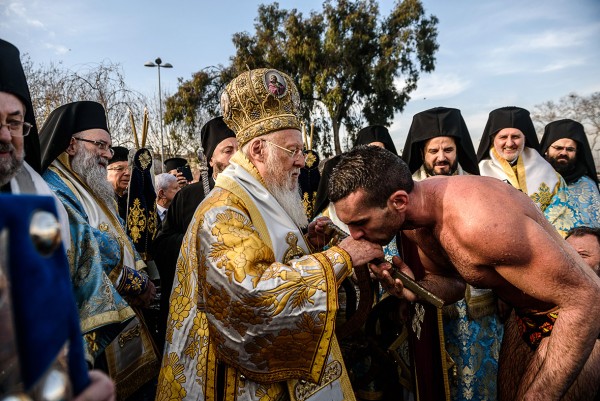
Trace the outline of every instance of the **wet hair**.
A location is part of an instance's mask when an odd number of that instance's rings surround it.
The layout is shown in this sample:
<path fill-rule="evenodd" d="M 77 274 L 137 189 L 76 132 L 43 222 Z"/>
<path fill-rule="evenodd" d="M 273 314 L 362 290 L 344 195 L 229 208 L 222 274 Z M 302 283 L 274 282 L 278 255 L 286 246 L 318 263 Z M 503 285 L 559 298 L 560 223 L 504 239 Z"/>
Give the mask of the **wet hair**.
<path fill-rule="evenodd" d="M 596 237 L 600 245 L 600 227 L 596 227 L 580 226 L 581 227 L 576 227 L 570 230 L 567 234 L 566 238 L 568 238 L 572 236 L 577 237 L 582 237 L 586 235 L 592 235 Z"/>
<path fill-rule="evenodd" d="M 328 195 L 331 202 L 336 202 L 346 197 L 357 190 L 362 189 L 367 193 L 364 200 L 366 207 L 385 207 L 387 201 L 391 194 L 398 190 L 403 190 L 410 193 L 415 186 L 408 166 L 400 157 L 382 148 L 374 146 L 358 146 L 347 153 L 341 155 L 340 162 L 332 172 L 328 187 Z"/>

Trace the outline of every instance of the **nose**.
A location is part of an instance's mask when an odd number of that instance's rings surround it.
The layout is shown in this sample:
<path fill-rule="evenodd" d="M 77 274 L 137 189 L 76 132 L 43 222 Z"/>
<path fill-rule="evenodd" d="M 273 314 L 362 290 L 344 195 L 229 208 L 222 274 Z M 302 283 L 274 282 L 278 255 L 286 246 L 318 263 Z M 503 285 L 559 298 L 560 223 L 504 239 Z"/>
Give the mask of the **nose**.
<path fill-rule="evenodd" d="M 102 150 L 101 151 L 102 157 L 107 158 L 105 159 L 110 160 L 114 157 L 113 153 L 110 152 L 110 148 Z"/>
<path fill-rule="evenodd" d="M 296 167 L 301 168 L 305 166 L 305 158 L 302 154 L 301 156 L 297 157 L 294 160 L 294 164 L 292 164 Z"/>
<path fill-rule="evenodd" d="M 353 239 L 357 240 L 361 239 L 364 235 L 364 232 L 361 230 L 351 226 L 347 227 L 349 228 L 350 234 Z"/>
<path fill-rule="evenodd" d="M 0 141 L 3 143 L 11 143 L 12 141 L 12 137 L 9 130 L 8 125 L 1 125 L 0 128 Z"/>
<path fill-rule="evenodd" d="M 512 138 L 508 138 L 506 144 L 507 147 L 511 147 L 511 149 L 514 145 L 514 142 Z"/>

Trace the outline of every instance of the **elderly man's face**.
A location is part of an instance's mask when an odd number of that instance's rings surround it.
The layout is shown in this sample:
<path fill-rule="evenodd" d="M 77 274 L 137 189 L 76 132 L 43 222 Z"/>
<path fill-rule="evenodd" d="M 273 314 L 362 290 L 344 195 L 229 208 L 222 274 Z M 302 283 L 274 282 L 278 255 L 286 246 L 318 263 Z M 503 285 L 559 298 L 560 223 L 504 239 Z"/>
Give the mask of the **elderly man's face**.
<path fill-rule="evenodd" d="M 210 165 L 213 169 L 213 176 L 215 177 L 226 168 L 229 164 L 229 160 L 238 149 L 237 141 L 235 137 L 231 137 L 225 139 L 218 144 L 213 153 L 209 162 Z"/>
<path fill-rule="evenodd" d="M 71 169 L 88 185 L 90 189 L 98 198 L 103 200 L 114 199 L 115 193 L 111 183 L 107 181 L 107 172 L 106 167 L 112 155 L 110 150 L 111 140 L 110 136 L 107 131 L 100 129 L 90 129 L 75 134 L 72 139 L 66 151 L 70 157 Z M 112 206 L 115 202 L 109 202 L 106 204 Z"/>
<path fill-rule="evenodd" d="M 270 147 L 266 160 L 267 168 L 267 176 L 263 177 L 266 182 L 290 190 L 296 190 L 298 187 L 298 179 L 300 174 L 300 170 L 305 164 L 305 159 L 303 153 L 297 151 L 303 149 L 303 145 L 301 131 L 294 129 L 287 129 L 278 132 L 270 137 L 269 142 L 264 144 Z M 295 156 L 291 155 L 296 152 Z"/>
<path fill-rule="evenodd" d="M 446 136 L 429 139 L 425 144 L 423 151 L 424 168 L 429 176 L 437 175 L 451 175 L 457 170 L 457 153 L 456 144 L 454 138 Z"/>
<path fill-rule="evenodd" d="M 267 188 L 286 212 L 298 226 L 303 227 L 308 225 L 308 220 L 302 202 L 298 181 L 300 170 L 305 165 L 302 137 L 300 131 L 296 129 L 286 129 L 259 139 L 261 146 L 259 153 L 263 155 L 264 159 L 259 165 L 259 170 Z"/>
<path fill-rule="evenodd" d="M 570 172 L 575 167 L 577 154 L 577 142 L 571 139 L 566 138 L 562 138 L 551 144 L 548 148 L 545 155 L 546 160 L 560 173 Z"/>
<path fill-rule="evenodd" d="M 127 161 L 118 161 L 110 164 L 107 168 L 107 177 L 108 181 L 112 184 L 114 190 L 117 194 L 122 195 L 126 191 L 130 181 L 131 176 Z"/>
<path fill-rule="evenodd" d="M 0 129 L 0 184 L 4 185 L 12 178 L 23 164 L 24 154 L 24 140 L 23 136 L 12 136 L 8 127 L 3 125 Z M 6 92 L 0 92 L 0 124 L 6 124 L 16 121 L 24 121 L 25 111 L 25 107 L 18 97 Z"/>
<path fill-rule="evenodd" d="M 85 149 L 89 154 L 93 154 L 97 160 L 97 164 L 106 169 L 108 162 L 112 157 L 112 154 L 110 150 L 112 143 L 110 135 L 106 130 L 96 128 L 87 130 L 77 133 L 72 137 L 71 142 L 67 151 L 71 156 L 75 156 L 80 150 Z"/>
<path fill-rule="evenodd" d="M 593 269 L 596 274 L 600 275 L 600 244 L 597 237 L 591 234 L 585 234 L 581 236 L 569 236 L 566 240 L 579 254 L 588 265 Z"/>
<path fill-rule="evenodd" d="M 180 189 L 180 187 L 177 181 L 176 180 L 172 182 L 171 182 L 167 188 L 167 189 L 163 191 L 163 194 L 168 203 L 167 207 L 169 205 L 170 205 L 173 199 L 177 193 Z"/>
<path fill-rule="evenodd" d="M 506 128 L 499 131 L 494 137 L 493 145 L 496 151 L 501 157 L 510 162 L 516 160 L 523 151 L 525 144 L 525 136 L 519 129 L 513 128 Z"/>

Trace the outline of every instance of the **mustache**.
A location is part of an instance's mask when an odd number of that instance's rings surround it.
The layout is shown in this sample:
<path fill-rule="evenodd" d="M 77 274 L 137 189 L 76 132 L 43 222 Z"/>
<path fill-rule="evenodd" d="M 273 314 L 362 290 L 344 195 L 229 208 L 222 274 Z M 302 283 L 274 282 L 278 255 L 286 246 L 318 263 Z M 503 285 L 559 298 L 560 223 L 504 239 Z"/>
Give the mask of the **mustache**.
<path fill-rule="evenodd" d="M 14 151 L 15 148 L 14 147 L 12 144 L 13 143 L 0 143 L 0 152 L 7 152 Z"/>

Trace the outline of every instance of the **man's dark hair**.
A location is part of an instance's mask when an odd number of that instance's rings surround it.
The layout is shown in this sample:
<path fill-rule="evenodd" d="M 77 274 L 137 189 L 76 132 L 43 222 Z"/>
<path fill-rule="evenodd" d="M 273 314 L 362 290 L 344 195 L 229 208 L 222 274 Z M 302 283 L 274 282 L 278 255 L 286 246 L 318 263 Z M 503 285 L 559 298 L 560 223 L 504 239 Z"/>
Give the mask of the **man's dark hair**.
<path fill-rule="evenodd" d="M 328 194 L 331 202 L 336 202 L 346 197 L 359 189 L 363 189 L 366 193 L 365 202 L 365 207 L 385 207 L 387 201 L 391 194 L 398 190 L 405 190 L 408 194 L 412 191 L 414 184 L 410 171 L 406 163 L 398 156 L 380 147 L 367 145 L 356 147 L 347 153 L 342 155 L 339 163 L 332 172 L 328 187 Z"/>
<path fill-rule="evenodd" d="M 596 237 L 599 243 L 600 243 L 600 228 L 596 227 L 580 226 L 581 227 L 576 227 L 570 230 L 567 234 L 566 238 L 568 238 L 572 236 L 577 237 L 581 237 L 587 235 L 592 235 Z"/>

